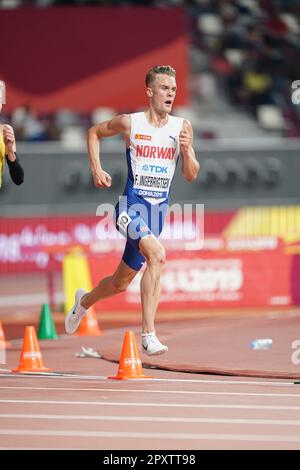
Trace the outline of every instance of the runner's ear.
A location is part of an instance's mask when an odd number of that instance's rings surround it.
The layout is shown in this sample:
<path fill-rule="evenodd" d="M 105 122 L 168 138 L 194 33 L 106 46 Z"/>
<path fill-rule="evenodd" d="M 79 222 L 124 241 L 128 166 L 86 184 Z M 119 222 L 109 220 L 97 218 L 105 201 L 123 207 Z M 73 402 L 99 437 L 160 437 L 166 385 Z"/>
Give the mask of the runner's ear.
<path fill-rule="evenodd" d="M 148 87 L 147 90 L 147 94 L 149 98 L 153 96 L 153 90 L 152 89 Z"/>

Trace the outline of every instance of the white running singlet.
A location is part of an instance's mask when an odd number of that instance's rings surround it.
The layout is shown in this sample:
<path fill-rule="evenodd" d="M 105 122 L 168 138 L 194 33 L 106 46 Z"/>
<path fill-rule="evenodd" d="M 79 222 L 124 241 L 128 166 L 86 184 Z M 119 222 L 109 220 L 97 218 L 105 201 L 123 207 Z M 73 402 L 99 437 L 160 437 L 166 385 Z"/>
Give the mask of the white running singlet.
<path fill-rule="evenodd" d="M 148 121 L 144 112 L 131 114 L 130 149 L 127 149 L 128 175 L 128 179 L 126 189 L 135 195 L 142 197 L 151 204 L 157 204 L 167 199 L 169 194 L 172 180 L 174 175 L 179 154 L 179 134 L 182 128 L 184 118 L 176 117 L 169 115 L 168 122 L 162 127 L 158 128 L 151 125 Z"/>

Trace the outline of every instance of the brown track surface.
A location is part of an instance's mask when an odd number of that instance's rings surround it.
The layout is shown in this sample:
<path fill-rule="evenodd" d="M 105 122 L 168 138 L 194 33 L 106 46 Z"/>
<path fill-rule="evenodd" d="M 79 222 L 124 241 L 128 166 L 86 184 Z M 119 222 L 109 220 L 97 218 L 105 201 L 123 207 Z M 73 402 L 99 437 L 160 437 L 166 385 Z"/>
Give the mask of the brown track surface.
<path fill-rule="evenodd" d="M 145 358 L 144 365 L 155 366 L 161 369 L 182 372 L 188 372 L 244 376 L 278 378 L 300 378 L 300 368 L 292 363 L 291 357 L 293 352 L 292 344 L 299 336 L 297 332 L 300 321 L 300 312 L 260 314 L 256 316 L 250 315 L 206 318 L 185 322 L 160 324 L 158 329 L 160 339 L 168 345 L 169 351 L 167 355 Z M 99 347 L 102 357 L 111 361 L 118 361 L 123 331 L 112 335 L 106 336 Z M 273 346 L 268 350 L 254 350 L 250 348 L 251 341 L 258 338 L 272 338 Z"/>
<path fill-rule="evenodd" d="M 160 323 L 157 328 L 158 335 L 170 348 L 169 353 L 155 359 L 140 355 L 144 362 L 168 369 L 174 367 L 175 371 L 145 368 L 143 372 L 156 380 L 109 381 L 106 376 L 117 374 L 117 364 L 103 359 L 74 357 L 83 347 L 92 347 L 111 360 L 118 360 L 122 345 L 125 328 L 105 331 L 101 337 L 64 337 L 51 341 L 39 341 L 45 365 L 53 369 L 59 375 L 41 376 L 12 374 L 10 370 L 18 364 L 22 341 L 13 341 L 12 347 L 7 350 L 7 362 L 0 371 L 0 449 L 15 449 L 133 449 L 300 449 L 300 388 L 290 380 L 262 378 L 225 377 L 225 373 L 274 376 L 278 374 L 300 377 L 300 366 L 291 365 L 291 342 L 297 338 L 299 312 L 286 312 L 269 315 L 217 316 L 184 322 Z M 273 347 L 266 351 L 249 350 L 249 342 L 257 336 L 273 338 Z M 219 371 L 220 375 L 195 374 L 195 369 Z M 185 368 L 192 372 L 188 374 L 177 371 Z"/>

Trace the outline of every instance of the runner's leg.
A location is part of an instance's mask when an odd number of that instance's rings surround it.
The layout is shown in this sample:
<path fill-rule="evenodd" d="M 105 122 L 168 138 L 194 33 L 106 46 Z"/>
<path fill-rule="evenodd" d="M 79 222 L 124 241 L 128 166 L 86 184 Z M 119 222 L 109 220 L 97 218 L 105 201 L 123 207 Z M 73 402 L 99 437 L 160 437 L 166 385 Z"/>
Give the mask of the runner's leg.
<path fill-rule="evenodd" d="M 136 275 L 138 271 L 131 268 L 122 260 L 113 275 L 105 278 L 101 280 L 97 286 L 88 293 L 83 296 L 81 300 L 81 305 L 86 309 L 90 308 L 94 303 L 103 299 L 117 294 L 121 292 L 124 292 Z"/>
<path fill-rule="evenodd" d="M 154 332 L 155 330 L 154 322 L 160 294 L 160 279 L 161 271 L 165 263 L 165 252 L 163 247 L 157 239 L 153 235 L 142 238 L 139 245 L 140 251 L 147 261 L 147 265 L 141 280 L 141 291 L 142 313 L 142 332 L 147 333 Z"/>

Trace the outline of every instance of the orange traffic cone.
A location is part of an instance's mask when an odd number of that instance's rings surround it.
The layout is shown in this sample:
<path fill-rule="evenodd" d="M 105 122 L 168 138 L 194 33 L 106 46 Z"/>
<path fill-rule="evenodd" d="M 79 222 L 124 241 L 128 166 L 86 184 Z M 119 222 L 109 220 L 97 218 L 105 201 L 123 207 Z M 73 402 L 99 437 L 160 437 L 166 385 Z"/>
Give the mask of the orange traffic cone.
<path fill-rule="evenodd" d="M 5 340 L 5 336 L 2 323 L 0 319 L 0 341 L 1 345 L 4 345 L 4 347 L 10 347 L 11 345 L 11 343 L 10 342 Z"/>
<path fill-rule="evenodd" d="M 42 358 L 37 339 L 34 327 L 32 326 L 26 326 L 23 344 L 18 368 L 11 370 L 14 372 L 40 372 L 49 371 L 50 369 L 45 367 L 43 364 Z"/>
<path fill-rule="evenodd" d="M 91 307 L 88 311 L 87 313 L 82 320 L 79 327 L 77 332 L 76 335 L 81 336 L 98 336 L 102 334 L 98 324 L 95 312 L 93 308 Z"/>
<path fill-rule="evenodd" d="M 149 378 L 153 377 L 145 376 L 143 373 L 142 363 L 138 353 L 135 336 L 132 331 L 127 331 L 125 334 L 117 376 L 111 376 L 107 379 L 114 379 L 123 380 L 128 379 Z"/>

